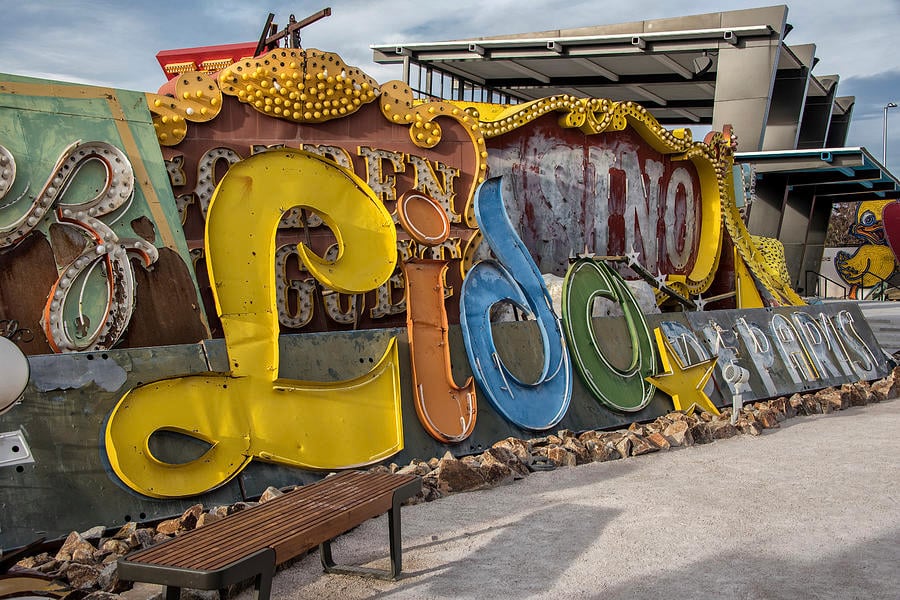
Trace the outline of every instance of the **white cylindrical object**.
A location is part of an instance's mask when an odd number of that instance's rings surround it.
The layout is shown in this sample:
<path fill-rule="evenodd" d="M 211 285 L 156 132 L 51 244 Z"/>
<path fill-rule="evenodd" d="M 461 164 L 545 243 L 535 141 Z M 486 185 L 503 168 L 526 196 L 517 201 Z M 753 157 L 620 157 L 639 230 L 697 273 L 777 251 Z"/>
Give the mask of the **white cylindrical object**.
<path fill-rule="evenodd" d="M 0 336 L 0 415 L 8 410 L 20 399 L 24 392 L 30 376 L 30 367 L 27 359 L 17 345 L 5 337 Z"/>

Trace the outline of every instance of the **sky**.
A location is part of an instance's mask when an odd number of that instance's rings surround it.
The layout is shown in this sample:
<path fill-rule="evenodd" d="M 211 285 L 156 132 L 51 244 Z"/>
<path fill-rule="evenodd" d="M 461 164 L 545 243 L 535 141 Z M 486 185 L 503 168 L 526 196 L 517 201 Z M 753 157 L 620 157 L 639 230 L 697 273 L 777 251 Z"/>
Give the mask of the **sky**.
<path fill-rule="evenodd" d="M 460 39 L 575 27 L 611 24 L 773 5 L 778 2 L 731 0 L 622 0 L 455 0 L 444 2 L 425 0 L 324 0 L 320 2 L 271 0 L 155 0 L 0 0 L 0 72 L 144 91 L 156 91 L 166 79 L 154 56 L 161 50 L 257 40 L 269 11 L 276 14 L 275 22 L 283 26 L 291 13 L 300 19 L 330 5 L 333 14 L 301 31 L 303 47 L 335 52 L 348 64 L 359 67 L 380 82 L 401 78 L 400 65 L 377 65 L 372 62 L 372 44 Z M 796 0 L 788 3 L 788 21 L 795 27 L 786 40 L 788 44 L 816 43 L 816 76 L 840 74 L 839 95 L 857 97 L 847 146 L 865 146 L 876 159 L 881 160 L 885 104 L 900 101 L 900 51 L 896 32 L 900 31 L 900 0 Z M 888 111 L 888 168 L 900 179 L 900 107 Z"/>

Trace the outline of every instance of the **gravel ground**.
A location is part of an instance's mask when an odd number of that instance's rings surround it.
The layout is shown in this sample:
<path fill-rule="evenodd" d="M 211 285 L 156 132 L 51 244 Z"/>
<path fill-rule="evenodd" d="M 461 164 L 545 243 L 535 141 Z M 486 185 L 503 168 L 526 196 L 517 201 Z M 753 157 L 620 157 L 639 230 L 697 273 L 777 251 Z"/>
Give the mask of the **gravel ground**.
<path fill-rule="evenodd" d="M 513 484 L 489 490 L 452 495 L 434 502 L 402 508 L 404 574 L 396 583 L 322 573 L 317 551 L 278 572 L 272 595 L 280 600 L 312 598 L 534 598 L 801 599 L 900 599 L 900 399 L 828 415 L 794 418 L 758 437 L 740 436 L 706 445 L 534 474 Z M 387 519 L 382 515 L 340 538 L 334 545 L 336 561 L 382 567 L 387 565 Z M 251 599 L 251 589 L 240 594 L 240 600 Z"/>

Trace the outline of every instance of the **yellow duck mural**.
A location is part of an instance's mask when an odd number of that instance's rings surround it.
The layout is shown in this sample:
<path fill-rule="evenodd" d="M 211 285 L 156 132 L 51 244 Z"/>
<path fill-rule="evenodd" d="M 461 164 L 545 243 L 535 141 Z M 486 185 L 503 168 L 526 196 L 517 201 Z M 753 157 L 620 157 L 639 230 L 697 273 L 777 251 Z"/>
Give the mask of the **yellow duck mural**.
<path fill-rule="evenodd" d="M 864 201 L 859 203 L 855 222 L 850 228 L 850 233 L 864 243 L 853 254 L 839 250 L 835 258 L 835 266 L 841 278 L 850 285 L 849 297 L 856 300 L 859 289 L 877 285 L 880 281 L 889 278 L 894 272 L 897 264 L 892 250 L 887 244 L 882 218 L 884 207 L 891 201 Z"/>

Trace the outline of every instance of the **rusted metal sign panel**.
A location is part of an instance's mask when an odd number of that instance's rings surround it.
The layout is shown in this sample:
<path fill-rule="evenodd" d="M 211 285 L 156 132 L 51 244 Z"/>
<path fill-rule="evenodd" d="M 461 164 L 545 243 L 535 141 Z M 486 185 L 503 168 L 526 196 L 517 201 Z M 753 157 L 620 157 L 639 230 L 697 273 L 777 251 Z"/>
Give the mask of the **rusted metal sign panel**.
<path fill-rule="evenodd" d="M 24 544 L 41 535 L 58 536 L 96 524 L 117 525 L 127 519 L 151 519 L 176 514 L 197 501 L 209 506 L 258 495 L 269 485 L 285 485 L 318 479 L 323 473 L 253 462 L 235 479 L 211 493 L 180 500 L 148 499 L 114 483 L 98 449 L 106 418 L 123 392 L 141 382 L 178 374 L 220 370 L 225 364 L 220 340 L 206 344 L 31 357 L 33 377 L 23 403 L 0 417 L 0 432 L 21 431 L 35 461 L 0 470 L 0 548 Z M 718 407 L 730 406 L 734 393 L 741 393 L 744 401 L 887 375 L 887 363 L 879 358 L 880 349 L 858 308 L 852 303 L 819 306 L 647 316 L 648 329 L 662 328 L 687 365 L 720 356 L 705 392 Z M 398 339 L 398 360 L 405 365 L 410 353 L 402 329 L 282 336 L 280 343 L 282 377 L 330 382 L 349 379 L 369 372 L 391 338 Z M 412 459 L 439 456 L 448 450 L 457 455 L 480 451 L 506 436 L 529 438 L 536 434 L 509 423 L 488 403 L 482 403 L 473 433 L 462 443 L 441 443 L 429 435 L 416 419 L 409 369 L 401 370 L 404 449 L 384 462 L 406 463 Z M 623 427 L 636 420 L 648 420 L 673 409 L 671 399 L 660 391 L 637 413 L 609 410 L 575 377 L 570 407 L 556 427 L 576 430 Z M 543 361 L 535 341 L 541 337 L 534 322 L 495 323 L 494 338 L 505 363 L 515 373 L 532 373 Z M 627 364 L 632 354 L 633 335 L 624 318 L 595 319 L 606 358 L 613 364 Z M 179 437 L 160 436 L 152 440 L 158 453 L 175 461 L 196 455 L 203 450 Z M 471 376 L 459 327 L 452 325 L 448 334 L 454 380 L 464 381 Z M 332 431 L 334 446 L 343 444 L 342 431 Z M 748 371 L 745 379 L 728 375 L 737 368 Z"/>
<path fill-rule="evenodd" d="M 577 129 L 562 129 L 552 116 L 546 116 L 504 135 L 488 140 L 490 174 L 507 176 L 506 184 L 510 193 L 507 207 L 525 245 L 535 253 L 541 272 L 565 275 L 569 257 L 577 253 L 589 252 L 598 255 L 623 255 L 631 251 L 637 252 L 643 265 L 653 273 L 688 274 L 698 256 L 702 230 L 701 184 L 696 167 L 688 161 L 677 160 L 654 149 L 632 129 L 588 135 Z"/>
<path fill-rule="evenodd" d="M 143 520 L 179 512 L 197 501 L 208 503 L 230 503 L 242 498 L 236 482 L 195 500 L 178 500 L 162 503 L 137 495 L 112 478 L 102 450 L 102 430 L 111 410 L 124 391 L 137 384 L 171 374 L 209 370 L 202 345 L 184 345 L 30 357 L 31 380 L 21 403 L 0 417 L 0 432 L 21 430 L 34 462 L 0 469 L 0 547 L 7 548 L 30 542 L 39 537 L 53 537 L 98 525 L 114 526 L 129 520 Z M 196 452 L 196 448 L 179 448 L 183 452 Z"/>
<path fill-rule="evenodd" d="M 0 296 L 0 318 L 13 319 L 33 333 L 33 341 L 21 344 L 26 353 L 104 350 L 116 345 L 132 347 L 199 341 L 207 332 L 190 270 L 188 254 L 143 94 L 119 90 L 48 82 L 0 74 L 0 161 L 3 175 L 0 187 L 0 269 L 4 274 Z M 125 333 L 131 323 L 142 323 L 137 326 Z"/>
<path fill-rule="evenodd" d="M 206 213 L 214 188 L 231 165 L 258 152 L 280 147 L 296 148 L 326 157 L 363 179 L 394 218 L 397 228 L 397 250 L 400 261 L 416 258 L 448 260 L 446 311 L 451 322 L 457 322 L 463 257 L 478 228 L 465 214 L 477 184 L 483 177 L 483 146 L 478 148 L 473 137 L 479 134 L 467 124 L 476 122 L 464 112 L 441 102 L 413 106 L 396 81 L 381 87 L 358 70 L 342 64 L 335 55 L 311 50 L 285 50 L 285 56 L 257 60 L 269 76 L 258 79 L 255 66 L 236 64 L 228 69 L 239 81 L 229 84 L 205 79 L 215 90 L 201 89 L 203 103 L 208 95 L 217 93 L 218 105 L 190 106 L 197 94 L 188 93 L 189 100 L 162 98 L 160 107 L 151 106 L 158 124 L 164 114 L 184 115 L 177 144 L 164 141 L 163 150 L 188 244 L 195 258 L 203 257 Z M 288 213 L 281 222 L 276 239 L 277 309 L 282 332 L 340 331 L 401 326 L 405 323 L 405 284 L 400 264 L 390 279 L 366 293 L 342 294 L 317 281 L 305 268 L 296 251 L 299 242 L 327 261 L 337 257 L 337 238 L 314 209 L 300 209 L 308 199 L 301 196 L 283 199 Z M 413 189 L 438 201 L 449 221 L 449 232 L 439 244 L 416 238 L 399 226 L 398 200 Z M 322 95 L 314 114 L 303 109 L 284 111 L 285 107 L 301 101 L 282 102 L 288 94 L 271 93 L 272 77 L 294 96 L 301 94 Z M 222 334 L 211 301 L 208 275 L 201 260 L 194 263 L 215 338 Z M 208 120 L 192 122 L 200 109 L 208 109 Z M 313 91 L 296 89 L 307 78 Z M 247 100 L 259 91 L 259 106 Z M 371 90 L 381 91 L 376 101 Z"/>

